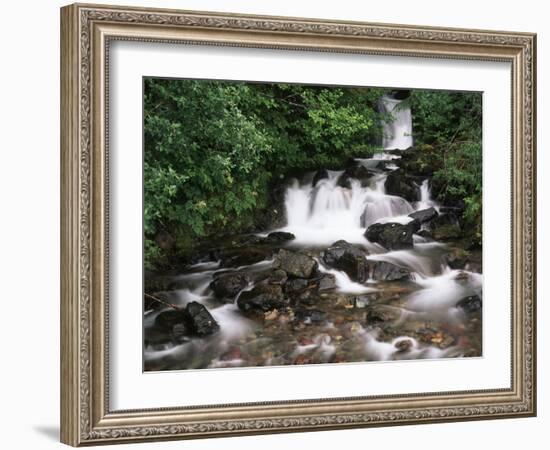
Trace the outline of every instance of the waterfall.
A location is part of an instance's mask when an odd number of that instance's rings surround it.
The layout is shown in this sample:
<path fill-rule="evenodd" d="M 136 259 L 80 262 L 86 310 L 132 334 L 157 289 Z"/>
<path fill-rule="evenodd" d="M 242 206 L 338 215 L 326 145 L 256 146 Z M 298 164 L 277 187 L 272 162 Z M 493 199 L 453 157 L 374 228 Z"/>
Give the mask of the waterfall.
<path fill-rule="evenodd" d="M 420 196 L 411 203 L 403 198 L 386 192 L 387 176 L 398 168 L 402 159 L 400 152 L 381 151 L 370 158 L 357 158 L 344 170 L 322 170 L 316 174 L 308 173 L 286 186 L 284 206 L 287 221 L 284 227 L 259 233 L 248 242 L 228 239 L 208 257 L 221 260 L 195 264 L 181 274 L 169 277 L 168 291 L 155 294 L 182 308 L 193 301 L 208 309 L 220 329 L 216 334 L 203 338 L 181 336 L 181 327 L 166 335 L 162 327 L 172 317 L 168 305 L 151 307 L 144 313 L 144 361 L 146 370 L 186 369 L 319 363 L 455 357 L 480 355 L 480 318 L 468 316 L 467 307 L 482 301 L 482 274 L 450 268 L 447 244 L 434 241 L 430 221 L 423 223 L 413 236 L 413 245 L 403 249 L 389 250 L 368 241 L 365 236 L 366 229 L 373 224 L 394 223 L 406 224 L 413 220 L 408 214 L 433 207 L 439 212 L 439 204 L 432 198 L 429 179 L 414 177 Z M 397 108 L 403 96 L 396 92 L 397 98 L 386 96 L 380 102 L 384 111 L 393 113 L 395 120 L 385 126 L 384 148 L 389 149 L 406 149 L 412 145 L 410 108 Z M 297 255 L 317 264 L 310 278 L 298 277 L 274 264 L 281 252 Z M 238 301 L 259 287 L 261 293 L 255 301 L 262 302 L 284 295 L 285 307 L 269 306 L 249 316 L 239 309 Z M 341 265 L 335 265 L 326 259 L 328 248 L 339 240 L 346 240 L 360 254 L 350 252 Z M 213 284 L 226 275 L 237 277 L 225 289 L 232 292 L 223 299 Z M 269 240 L 272 231 L 291 232 L 292 239 L 282 242 Z M 246 256 L 236 262 L 222 257 L 226 251 Z M 355 263 L 364 269 L 361 281 L 354 274 Z M 238 283 L 241 276 L 246 276 L 244 285 Z M 392 278 L 404 272 L 406 278 Z M 329 284 L 321 290 L 322 279 Z M 465 301 L 466 308 L 458 304 Z"/>
<path fill-rule="evenodd" d="M 412 131 L 412 116 L 410 107 L 399 107 L 403 100 L 397 99 L 390 95 L 386 95 L 381 98 L 380 104 L 380 108 L 383 113 L 391 114 L 393 119 L 383 125 L 383 139 L 382 146 L 386 149 L 396 149 L 403 150 L 413 146 Z"/>
<path fill-rule="evenodd" d="M 376 222 L 396 221 L 407 222 L 411 220 L 406 216 L 414 210 L 413 206 L 403 198 L 386 194 L 384 185 L 387 175 L 382 173 L 374 175 L 365 187 L 358 179 L 349 178 L 349 187 L 340 187 L 339 182 L 345 171 L 327 171 L 329 177 L 321 180 L 313 187 L 308 176 L 304 182 L 294 181 L 286 191 L 285 202 L 287 225 L 283 230 L 293 233 L 296 237 L 295 242 L 302 244 L 329 245 L 342 238 L 352 243 L 366 244 L 364 233 L 366 227 Z M 357 162 L 368 167 L 370 160 L 363 159 Z"/>
<path fill-rule="evenodd" d="M 424 179 L 419 188 L 420 194 L 420 200 L 415 207 L 419 210 L 428 208 L 433 207 L 439 212 L 439 204 L 432 199 L 431 194 L 431 190 L 428 179 Z"/>

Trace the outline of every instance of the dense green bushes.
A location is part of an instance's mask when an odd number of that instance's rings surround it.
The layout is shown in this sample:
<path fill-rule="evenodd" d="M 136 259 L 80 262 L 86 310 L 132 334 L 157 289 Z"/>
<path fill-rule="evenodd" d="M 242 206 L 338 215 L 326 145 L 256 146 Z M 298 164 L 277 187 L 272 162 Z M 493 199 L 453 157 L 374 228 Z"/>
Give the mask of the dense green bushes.
<path fill-rule="evenodd" d="M 432 184 L 437 198 L 445 204 L 460 204 L 464 206 L 463 221 L 466 228 L 473 230 L 471 237 L 477 245 L 481 243 L 482 179 L 482 97 L 481 93 L 414 90 L 406 103 L 411 106 L 413 118 L 413 129 L 415 144 L 428 144 L 434 147 L 436 151 L 432 153 L 440 160 L 432 163 L 440 167 L 434 174 Z"/>
<path fill-rule="evenodd" d="M 258 213 L 267 205 L 270 186 L 294 171 L 330 167 L 341 167 L 350 156 L 368 156 L 372 151 L 371 143 L 381 134 L 381 117 L 376 111 L 376 103 L 384 91 L 377 89 L 335 88 L 282 84 L 261 84 L 190 80 L 146 79 L 144 89 L 144 135 L 145 145 L 144 168 L 144 220 L 146 265 L 159 261 L 170 246 L 173 252 L 185 252 L 205 236 L 252 228 Z M 171 236 L 170 245 L 161 250 L 155 240 L 163 230 Z"/>

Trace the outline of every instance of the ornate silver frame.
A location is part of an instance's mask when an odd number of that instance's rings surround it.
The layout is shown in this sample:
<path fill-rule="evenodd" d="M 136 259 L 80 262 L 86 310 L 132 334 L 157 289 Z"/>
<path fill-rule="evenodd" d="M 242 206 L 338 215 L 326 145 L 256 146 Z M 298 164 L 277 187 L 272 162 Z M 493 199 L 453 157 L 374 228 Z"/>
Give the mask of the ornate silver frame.
<path fill-rule="evenodd" d="M 532 416 L 536 414 L 535 262 L 536 258 L 535 128 L 536 38 L 535 34 L 304 19 L 76 4 L 61 9 L 61 206 L 61 322 L 61 441 L 73 446 L 155 440 L 303 431 L 343 428 Z M 108 112 L 106 108 L 108 52 L 110 41 L 118 39 L 337 52 L 506 61 L 512 64 L 512 200 L 512 384 L 509 389 L 415 394 L 365 398 L 329 399 L 151 410 L 110 411 L 108 394 L 108 336 L 107 267 L 107 154 Z"/>

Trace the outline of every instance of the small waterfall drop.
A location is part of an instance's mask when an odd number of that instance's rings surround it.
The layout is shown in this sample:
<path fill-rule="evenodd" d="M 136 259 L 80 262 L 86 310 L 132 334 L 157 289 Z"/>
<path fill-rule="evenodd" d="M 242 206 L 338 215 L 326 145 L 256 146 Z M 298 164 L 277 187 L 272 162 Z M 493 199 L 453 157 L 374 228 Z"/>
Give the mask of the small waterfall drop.
<path fill-rule="evenodd" d="M 383 131 L 383 139 L 382 146 L 386 149 L 394 149 L 405 150 L 413 145 L 412 132 L 412 116 L 410 107 L 406 106 L 401 106 L 402 100 L 395 98 L 389 94 L 381 98 L 380 103 L 380 108 L 383 113 L 392 114 L 393 120 L 384 124 Z"/>
<path fill-rule="evenodd" d="M 296 179 L 286 191 L 285 202 L 287 225 L 283 230 L 293 233 L 296 237 L 295 242 L 299 244 L 329 245 L 338 240 L 343 239 L 349 242 L 367 245 L 364 235 L 365 228 L 376 222 L 383 222 L 404 217 L 414 211 L 413 206 L 403 198 L 386 194 L 384 185 L 387 175 L 383 173 L 374 174 L 365 187 L 358 179 L 349 178 L 349 187 L 344 187 L 338 184 L 345 171 L 327 171 L 328 177 L 317 182 L 315 188 L 307 178 L 302 184 Z M 367 167 L 370 160 L 363 159 L 356 162 Z"/>

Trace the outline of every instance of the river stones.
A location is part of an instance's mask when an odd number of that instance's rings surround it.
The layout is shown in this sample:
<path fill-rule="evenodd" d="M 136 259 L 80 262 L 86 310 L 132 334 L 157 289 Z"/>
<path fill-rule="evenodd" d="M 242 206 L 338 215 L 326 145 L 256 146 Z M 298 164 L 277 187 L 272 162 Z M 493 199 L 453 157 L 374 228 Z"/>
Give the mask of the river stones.
<path fill-rule="evenodd" d="M 232 247 L 220 250 L 214 252 L 215 258 L 220 260 L 220 267 L 239 267 L 254 264 L 263 261 L 271 256 L 271 249 L 259 246 L 252 246 L 244 245 L 242 246 Z"/>
<path fill-rule="evenodd" d="M 391 222 L 382 224 L 376 223 L 368 227 L 364 235 L 371 242 L 377 243 L 389 250 L 398 250 L 412 248 L 413 246 L 413 234 L 420 229 L 420 224 L 418 220 L 413 220 L 407 224 L 403 224 Z"/>
<path fill-rule="evenodd" d="M 237 294 L 249 284 L 250 278 L 245 272 L 235 272 L 233 273 L 223 274 L 217 277 L 210 283 L 210 287 L 213 291 L 216 297 L 224 301 L 233 301 Z"/>
<path fill-rule="evenodd" d="M 328 266 L 345 272 L 353 281 L 364 282 L 368 279 L 368 267 L 366 259 L 367 252 L 361 248 L 353 245 L 344 240 L 341 240 L 334 243 L 323 252 L 323 260 Z"/>
<path fill-rule="evenodd" d="M 341 187 L 350 189 L 352 180 L 356 180 L 360 182 L 363 187 L 368 185 L 369 181 L 373 174 L 371 171 L 362 165 L 354 164 L 354 165 L 347 167 L 337 181 L 337 185 Z"/>
<path fill-rule="evenodd" d="M 145 335 L 145 345 L 156 346 L 169 343 L 180 343 L 185 341 L 192 336 L 204 337 L 215 333 L 219 330 L 219 326 L 205 306 L 197 302 L 189 302 L 185 309 L 172 309 L 160 312 L 155 319 L 153 326 L 147 329 Z"/>
<path fill-rule="evenodd" d="M 310 278 L 318 268 L 318 263 L 312 258 L 306 255 L 282 249 L 276 255 L 273 267 L 283 270 L 291 277 L 304 278 Z"/>
<path fill-rule="evenodd" d="M 188 303 L 185 309 L 185 313 L 187 317 L 187 322 L 193 334 L 202 337 L 216 333 L 220 328 L 218 324 L 205 306 L 195 301 Z"/>
<path fill-rule="evenodd" d="M 328 171 L 325 169 L 320 169 L 322 170 L 318 170 L 315 174 L 312 181 L 312 186 L 315 187 L 319 181 L 323 180 L 324 179 L 328 179 L 329 177 Z"/>
<path fill-rule="evenodd" d="M 402 281 L 411 279 L 411 275 L 410 271 L 393 264 L 383 261 L 368 261 L 369 270 L 370 278 L 377 281 Z"/>
<path fill-rule="evenodd" d="M 247 312 L 261 311 L 264 312 L 270 311 L 274 309 L 280 309 L 288 306 L 289 300 L 284 296 L 282 286 L 276 284 L 260 283 L 251 290 L 242 292 L 237 301 L 237 305 L 242 311 Z"/>
<path fill-rule="evenodd" d="M 438 216 L 438 213 L 435 208 L 431 207 L 426 209 L 416 211 L 408 215 L 410 217 L 417 220 L 421 223 L 429 222 L 433 219 Z"/>
<path fill-rule="evenodd" d="M 463 309 L 467 313 L 473 313 L 479 311 L 482 307 L 482 301 L 479 295 L 474 295 L 463 298 L 457 302 L 456 307 Z"/>
<path fill-rule="evenodd" d="M 267 238 L 265 238 L 265 242 L 277 244 L 275 243 L 284 243 L 284 242 L 293 240 L 296 238 L 294 234 L 287 232 L 279 231 L 275 231 L 277 232 L 272 232 L 268 234 Z"/>
<path fill-rule="evenodd" d="M 401 169 L 397 169 L 389 173 L 385 181 L 385 189 L 387 194 L 401 197 L 410 202 L 413 202 L 419 200 L 419 190 L 412 178 L 407 176 Z"/>

